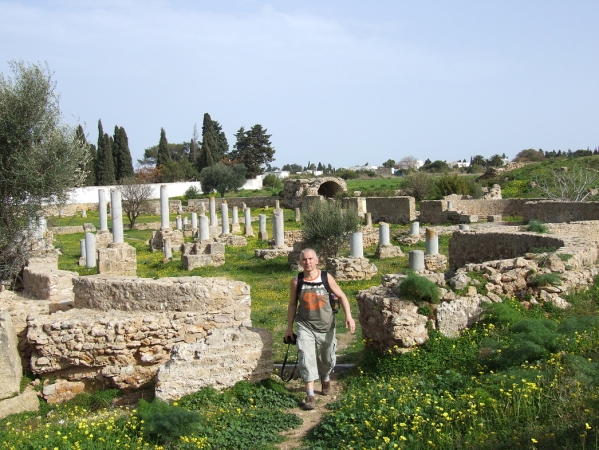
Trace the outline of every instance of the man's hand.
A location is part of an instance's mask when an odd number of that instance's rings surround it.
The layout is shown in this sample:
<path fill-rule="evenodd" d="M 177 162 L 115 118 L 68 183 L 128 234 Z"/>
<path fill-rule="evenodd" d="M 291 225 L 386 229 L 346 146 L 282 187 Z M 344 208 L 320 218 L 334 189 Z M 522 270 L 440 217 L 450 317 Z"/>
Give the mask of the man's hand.
<path fill-rule="evenodd" d="M 355 331 L 355 321 L 354 319 L 350 317 L 351 318 L 346 319 L 346 328 L 349 328 L 351 333 L 353 334 Z"/>

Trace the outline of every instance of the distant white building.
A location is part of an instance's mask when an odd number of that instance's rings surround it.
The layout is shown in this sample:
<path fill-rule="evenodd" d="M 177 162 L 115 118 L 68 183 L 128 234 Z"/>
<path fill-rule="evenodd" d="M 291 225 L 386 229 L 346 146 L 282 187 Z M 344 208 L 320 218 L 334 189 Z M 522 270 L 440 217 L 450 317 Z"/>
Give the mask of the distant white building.
<path fill-rule="evenodd" d="M 290 172 L 289 171 L 285 171 L 282 170 L 278 171 L 270 171 L 266 172 L 259 177 L 263 180 L 265 176 L 268 175 L 272 174 L 276 176 L 280 179 L 288 178 L 290 176 Z"/>
<path fill-rule="evenodd" d="M 361 171 L 371 171 L 369 170 L 376 171 L 379 167 L 380 166 L 370 165 L 366 165 L 347 167 L 341 167 L 341 169 L 344 169 L 358 172 Z"/>
<path fill-rule="evenodd" d="M 453 168 L 457 166 L 459 168 L 464 168 L 469 166 L 470 165 L 469 162 L 461 161 L 457 160 L 459 161 L 456 161 L 449 163 L 449 166 Z"/>

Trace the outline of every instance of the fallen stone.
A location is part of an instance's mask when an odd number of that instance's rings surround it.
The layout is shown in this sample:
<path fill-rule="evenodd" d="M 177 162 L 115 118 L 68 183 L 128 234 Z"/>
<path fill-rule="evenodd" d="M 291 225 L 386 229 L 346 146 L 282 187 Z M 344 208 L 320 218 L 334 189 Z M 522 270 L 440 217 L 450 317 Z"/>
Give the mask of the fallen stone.
<path fill-rule="evenodd" d="M 0 420 L 10 415 L 25 412 L 34 412 L 39 410 L 39 399 L 37 393 L 32 387 L 28 387 L 23 393 L 17 396 L 0 401 Z"/>

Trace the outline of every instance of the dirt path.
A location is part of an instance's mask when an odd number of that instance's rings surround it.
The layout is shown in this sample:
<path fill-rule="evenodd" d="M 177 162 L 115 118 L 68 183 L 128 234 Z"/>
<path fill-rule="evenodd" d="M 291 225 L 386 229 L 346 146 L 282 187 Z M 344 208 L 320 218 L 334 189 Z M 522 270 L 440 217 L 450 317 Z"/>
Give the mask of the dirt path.
<path fill-rule="evenodd" d="M 284 442 L 280 443 L 276 447 L 282 450 L 287 450 L 300 449 L 302 446 L 302 440 L 314 427 L 320 423 L 322 416 L 329 410 L 325 407 L 328 403 L 338 399 L 342 391 L 341 386 L 337 383 L 339 373 L 333 373 L 331 376 L 331 385 L 332 391 L 331 395 L 326 396 L 320 395 L 320 382 L 315 382 L 316 409 L 308 411 L 297 408 L 287 411 L 295 414 L 303 420 L 303 424 L 298 428 L 285 431 L 280 434 L 288 439 Z M 355 336 L 348 332 L 337 336 L 338 343 L 337 350 L 345 348 L 355 339 Z M 299 392 L 303 393 L 305 389 L 304 384 L 300 379 L 295 379 L 287 383 L 288 390 L 295 393 Z"/>

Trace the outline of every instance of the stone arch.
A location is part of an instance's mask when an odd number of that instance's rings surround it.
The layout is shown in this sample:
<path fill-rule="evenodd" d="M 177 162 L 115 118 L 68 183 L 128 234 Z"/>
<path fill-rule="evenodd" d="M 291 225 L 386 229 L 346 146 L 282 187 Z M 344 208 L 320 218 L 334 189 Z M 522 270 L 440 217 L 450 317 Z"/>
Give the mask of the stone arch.
<path fill-rule="evenodd" d="M 339 193 L 348 191 L 346 184 L 343 179 L 335 177 L 321 177 L 323 178 L 303 179 L 285 179 L 281 201 L 282 207 L 291 208 L 300 207 L 304 197 L 311 196 L 322 196 L 326 198 L 331 198 Z"/>
<path fill-rule="evenodd" d="M 321 184 L 318 188 L 318 194 L 326 198 L 331 198 L 335 197 L 335 195 L 339 193 L 344 192 L 343 186 L 336 182 L 331 180 Z"/>

